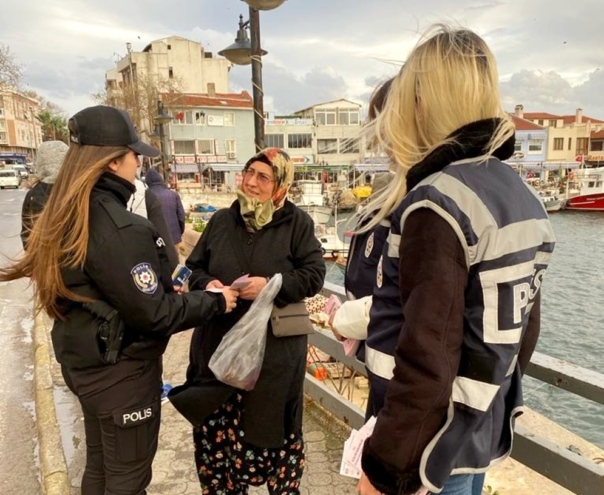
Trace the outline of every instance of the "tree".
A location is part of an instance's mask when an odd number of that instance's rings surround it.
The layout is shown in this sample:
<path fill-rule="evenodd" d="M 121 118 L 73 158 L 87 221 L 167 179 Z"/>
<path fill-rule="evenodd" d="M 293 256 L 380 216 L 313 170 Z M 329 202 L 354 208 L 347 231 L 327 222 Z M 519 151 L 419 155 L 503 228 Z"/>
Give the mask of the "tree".
<path fill-rule="evenodd" d="M 0 90 L 4 89 L 8 87 L 17 88 L 19 85 L 22 75 L 22 67 L 14 58 L 10 51 L 9 46 L 0 43 Z"/>
<path fill-rule="evenodd" d="M 120 83 L 118 87 L 105 89 L 91 96 L 96 103 L 111 106 L 125 110 L 130 114 L 140 133 L 151 133 L 155 128 L 154 118 L 157 114 L 157 103 L 162 94 L 169 95 L 168 99 L 172 102 L 178 100 L 182 95 L 183 80 L 176 78 L 166 78 L 159 76 L 137 76 L 135 84 L 128 84 Z M 163 102 L 169 107 L 165 97 Z"/>
<path fill-rule="evenodd" d="M 60 140 L 68 144 L 68 133 L 66 117 L 56 110 L 59 108 L 47 102 L 47 106 L 43 108 L 36 117 L 41 124 L 42 127 L 43 141 L 56 140 Z"/>

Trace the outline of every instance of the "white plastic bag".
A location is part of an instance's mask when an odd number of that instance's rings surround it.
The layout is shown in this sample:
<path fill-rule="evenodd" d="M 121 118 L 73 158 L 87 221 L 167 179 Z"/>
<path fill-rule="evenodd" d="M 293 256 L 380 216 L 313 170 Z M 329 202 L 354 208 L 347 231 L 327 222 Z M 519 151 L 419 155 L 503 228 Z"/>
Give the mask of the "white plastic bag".
<path fill-rule="evenodd" d="M 248 391 L 253 389 L 259 376 L 262 367 L 266 343 L 268 322 L 273 308 L 273 301 L 282 286 L 282 274 L 275 274 L 262 290 L 247 312 L 224 336 L 221 342 L 209 361 L 209 367 L 215 375 L 218 380 L 234 387 Z"/>

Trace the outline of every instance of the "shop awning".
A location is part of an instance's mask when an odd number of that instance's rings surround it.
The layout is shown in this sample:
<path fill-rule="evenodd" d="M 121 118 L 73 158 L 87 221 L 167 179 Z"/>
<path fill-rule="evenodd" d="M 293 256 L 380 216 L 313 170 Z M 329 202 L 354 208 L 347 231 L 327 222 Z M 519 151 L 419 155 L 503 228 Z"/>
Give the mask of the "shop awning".
<path fill-rule="evenodd" d="M 171 164 L 171 170 L 177 173 L 199 173 L 204 171 L 208 167 L 207 164 L 182 164 L 178 163 L 176 164 Z"/>
<path fill-rule="evenodd" d="M 215 172 L 241 172 L 246 164 L 207 164 L 208 168 L 210 168 Z"/>
<path fill-rule="evenodd" d="M 389 171 L 389 163 L 358 163 L 353 166 L 356 171 L 363 172 L 370 172 L 372 173 L 385 172 Z"/>

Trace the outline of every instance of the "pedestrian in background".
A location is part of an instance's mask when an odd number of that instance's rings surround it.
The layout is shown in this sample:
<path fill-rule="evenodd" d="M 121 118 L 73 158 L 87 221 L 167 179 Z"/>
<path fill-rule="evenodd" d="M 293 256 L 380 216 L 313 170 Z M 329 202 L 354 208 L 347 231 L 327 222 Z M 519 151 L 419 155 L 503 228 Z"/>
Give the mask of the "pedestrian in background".
<path fill-rule="evenodd" d="M 303 403 L 303 385 L 306 369 L 307 335 L 274 336 L 269 322 L 264 359 L 257 383 L 251 391 L 238 390 L 217 380 L 208 365 L 223 336 L 242 318 L 273 274 L 282 273 L 282 286 L 274 301 L 276 307 L 283 307 L 315 295 L 323 285 L 326 270 L 319 243 L 314 234 L 314 224 L 311 218 L 286 198 L 294 177 L 294 166 L 288 155 L 278 148 L 267 148 L 248 160 L 243 171 L 243 183 L 237 193 L 238 199 L 229 208 L 220 210 L 213 215 L 200 239 L 187 260 L 187 266 L 193 270 L 190 280 L 191 289 L 215 289 L 231 283 L 243 274 L 249 274 L 249 285 L 240 291 L 238 305 L 232 314 L 222 316 L 196 328 L 191 341 L 190 362 L 185 385 L 174 389 L 169 396 L 176 408 L 194 424 L 195 461 L 203 495 L 237 495 L 247 493 L 248 487 L 267 484 L 270 495 L 297 495 L 304 468 L 302 425 Z"/>
<path fill-rule="evenodd" d="M 394 163 L 395 178 L 374 203 L 377 213 L 366 227 L 367 231 L 389 216 L 392 226 L 377 269 L 366 347 L 388 383 L 372 436 L 365 443 L 362 459 L 363 474 L 357 488 L 361 495 L 400 495 L 432 492 L 447 495 L 480 495 L 486 471 L 510 455 L 514 420 L 522 411 L 521 377 L 534 349 L 540 325 L 540 287 L 554 247 L 555 238 L 545 208 L 504 161 L 514 153 L 514 125 L 501 103 L 495 58 L 483 39 L 469 30 L 439 26 L 414 48 L 390 89 L 386 105 L 374 124 L 374 138 Z"/>
<path fill-rule="evenodd" d="M 151 168 L 147 171 L 145 178 L 146 184 L 151 192 L 160 200 L 168 229 L 175 247 L 178 251 L 185 228 L 185 214 L 182 202 L 177 192 L 172 190 L 167 187 L 161 175 L 155 169 Z"/>
<path fill-rule="evenodd" d="M 21 238 L 24 249 L 27 249 L 27 242 L 35 220 L 42 211 L 61 167 L 64 158 L 68 149 L 68 145 L 61 141 L 46 141 L 41 144 L 37 151 L 37 155 L 34 165 L 38 180 L 26 194 L 22 207 L 22 221 Z"/>
<path fill-rule="evenodd" d="M 235 307 L 237 293 L 225 287 L 219 294 L 195 290 L 182 295 L 174 291 L 164 241 L 151 222 L 127 210 L 140 160 L 137 155 L 157 156 L 159 151 L 140 141 L 127 112 L 112 107 L 96 106 L 81 110 L 69 120 L 70 147 L 44 210 L 35 224 L 29 239 L 29 248 L 20 260 L 0 270 L 0 282 L 29 276 L 33 281 L 37 305 L 54 319 L 51 335 L 55 354 L 67 385 L 78 398 L 83 411 L 86 440 L 86 465 L 82 481 L 82 495 L 144 495 L 151 480 L 151 466 L 157 448 L 160 417 L 162 355 L 172 334 L 191 328 Z"/>

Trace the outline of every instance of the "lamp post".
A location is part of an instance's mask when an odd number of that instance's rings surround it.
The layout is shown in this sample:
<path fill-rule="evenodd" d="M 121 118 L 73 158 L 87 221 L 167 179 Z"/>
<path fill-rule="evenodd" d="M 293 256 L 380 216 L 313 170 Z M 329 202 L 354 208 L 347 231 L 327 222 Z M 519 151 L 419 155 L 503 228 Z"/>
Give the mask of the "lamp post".
<path fill-rule="evenodd" d="M 166 145 L 165 144 L 164 125 L 168 123 L 172 120 L 172 117 L 164 112 L 163 103 L 158 99 L 157 106 L 158 114 L 154 117 L 154 121 L 159 125 L 160 149 L 161 153 L 161 174 L 163 178 L 164 182 L 166 182 L 167 178 L 166 153 L 165 152 Z"/>
<path fill-rule="evenodd" d="M 255 143 L 256 152 L 264 148 L 264 118 L 262 72 L 262 56 L 268 53 L 261 48 L 259 10 L 272 10 L 283 4 L 285 0 L 244 0 L 249 6 L 249 20 L 244 22 L 242 16 L 240 16 L 238 33 L 234 43 L 218 53 L 234 64 L 239 65 L 252 65 L 252 74 L 254 117 Z M 250 37 L 248 38 L 246 27 L 250 28 Z"/>

